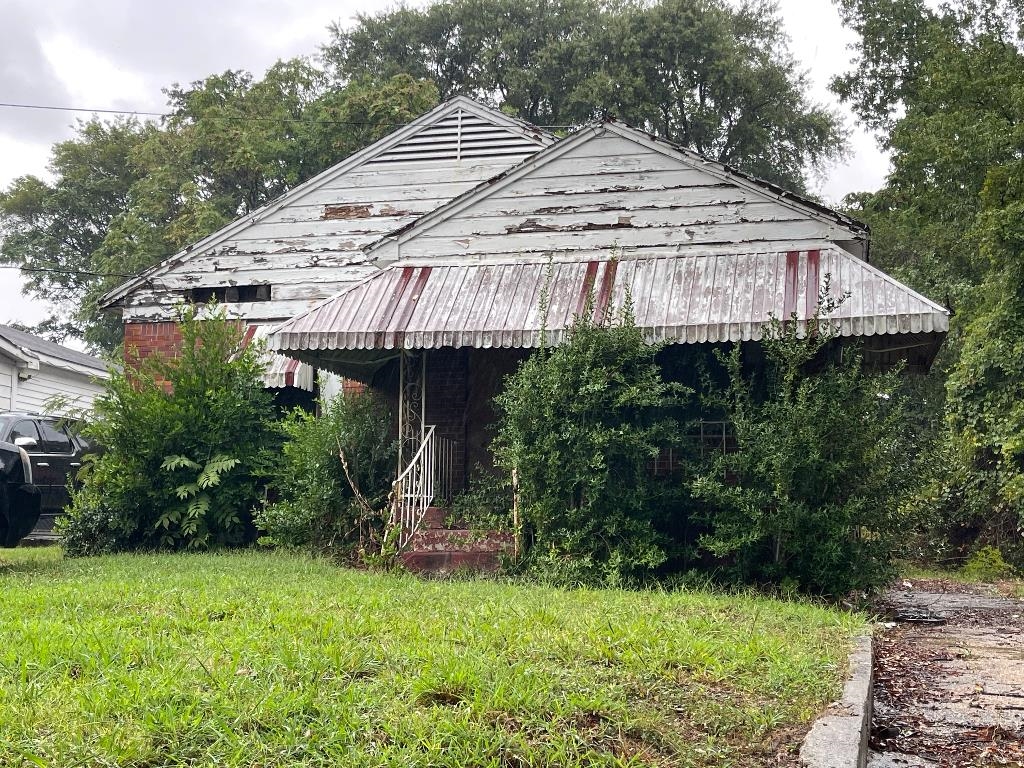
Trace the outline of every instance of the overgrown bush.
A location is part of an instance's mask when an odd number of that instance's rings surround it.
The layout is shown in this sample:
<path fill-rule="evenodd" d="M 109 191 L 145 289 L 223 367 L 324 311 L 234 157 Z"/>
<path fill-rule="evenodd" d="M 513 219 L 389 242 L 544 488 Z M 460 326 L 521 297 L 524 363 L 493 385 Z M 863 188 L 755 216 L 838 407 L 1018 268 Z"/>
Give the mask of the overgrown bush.
<path fill-rule="evenodd" d="M 517 478 L 522 524 L 528 546 L 526 563 L 535 573 L 554 581 L 621 585 L 649 575 L 666 560 L 671 543 L 659 528 L 674 490 L 664 478 L 655 478 L 650 468 L 662 450 L 676 442 L 680 427 L 667 410 L 678 402 L 682 394 L 663 380 L 655 358 L 659 348 L 647 345 L 629 313 L 597 323 L 578 318 L 560 347 L 539 350 L 506 380 L 503 392 L 495 399 L 500 421 L 493 447 L 496 465 L 510 478 Z"/>
<path fill-rule="evenodd" d="M 84 435 L 102 447 L 102 452 L 89 458 L 60 529 L 67 554 L 82 555 L 134 549 L 195 548 L 246 543 L 253 538 L 252 511 L 263 493 L 265 462 L 276 439 L 271 396 L 263 387 L 260 351 L 244 344 L 238 325 L 217 312 L 202 321 L 191 308 L 180 316 L 182 346 L 178 357 L 155 355 L 139 360 L 132 349 L 127 350 L 128 365 L 114 373 L 94 407 L 94 420 L 84 428 Z"/>
<path fill-rule="evenodd" d="M 513 524 L 511 512 L 514 502 L 514 495 L 510 476 L 503 473 L 496 474 L 477 464 L 470 476 L 467 488 L 452 498 L 446 522 L 454 527 L 466 527 L 470 529 L 508 531 L 512 530 Z"/>
<path fill-rule="evenodd" d="M 1006 561 L 998 548 L 991 546 L 986 546 L 981 548 L 969 557 L 961 570 L 961 574 L 969 580 L 991 582 L 1011 578 L 1014 574 L 1014 567 Z"/>
<path fill-rule="evenodd" d="M 355 498 L 338 453 L 344 452 L 352 482 L 375 511 L 385 509 L 394 474 L 397 446 L 391 432 L 391 416 L 385 402 L 372 394 L 349 394 L 321 404 L 321 414 L 316 416 L 298 409 L 291 412 L 280 425 L 285 440 L 280 461 L 275 466 L 272 477 L 279 499 L 266 505 L 257 513 L 256 522 L 265 535 L 261 541 L 270 544 L 301 547 L 342 556 L 353 554 L 381 539 L 384 516 L 371 514 Z"/>
<path fill-rule="evenodd" d="M 744 369 L 740 347 L 720 357 L 729 372 L 730 384 L 717 400 L 735 427 L 737 450 L 718 459 L 714 468 L 693 482 L 694 494 L 708 505 L 702 515 L 710 531 L 701 538 L 702 547 L 722 559 L 733 578 L 746 583 L 767 583 L 834 595 L 883 583 L 890 575 L 890 562 L 904 534 L 903 496 L 913 475 L 913 451 L 906 445 L 899 373 L 866 373 L 860 355 L 848 348 L 840 351 L 834 342 L 836 333 L 827 320 L 813 320 L 810 333 L 800 338 L 793 323 L 772 322 L 762 343 L 766 364 L 763 383 Z M 835 307 L 825 302 L 823 315 Z"/>

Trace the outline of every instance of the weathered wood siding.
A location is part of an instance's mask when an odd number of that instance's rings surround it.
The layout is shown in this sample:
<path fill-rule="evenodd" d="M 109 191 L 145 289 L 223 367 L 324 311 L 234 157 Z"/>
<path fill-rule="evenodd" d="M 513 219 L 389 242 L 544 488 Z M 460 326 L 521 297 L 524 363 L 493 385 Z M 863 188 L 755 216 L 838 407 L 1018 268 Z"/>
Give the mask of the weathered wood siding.
<path fill-rule="evenodd" d="M 383 261 L 414 259 L 515 259 L 561 254 L 582 258 L 601 258 L 616 252 L 626 257 L 645 253 L 670 254 L 805 250 L 834 243 L 857 253 L 866 235 L 790 202 L 769 190 L 700 166 L 609 130 L 575 142 L 567 151 L 547 150 L 550 158 L 521 173 L 517 170 L 466 205 L 431 223 L 428 219 L 397 242 L 374 249 Z"/>
<path fill-rule="evenodd" d="M 238 302 L 225 305 L 232 315 L 257 322 L 287 319 L 378 270 L 361 249 L 515 165 L 551 141 L 488 122 L 478 115 L 460 112 L 425 128 L 362 164 L 303 191 L 292 192 L 283 206 L 270 206 L 265 214 L 225 239 L 188 256 L 171 270 L 153 275 L 145 284 L 134 289 L 122 302 L 124 321 L 168 320 L 188 289 L 246 285 L 270 285 L 270 301 Z"/>

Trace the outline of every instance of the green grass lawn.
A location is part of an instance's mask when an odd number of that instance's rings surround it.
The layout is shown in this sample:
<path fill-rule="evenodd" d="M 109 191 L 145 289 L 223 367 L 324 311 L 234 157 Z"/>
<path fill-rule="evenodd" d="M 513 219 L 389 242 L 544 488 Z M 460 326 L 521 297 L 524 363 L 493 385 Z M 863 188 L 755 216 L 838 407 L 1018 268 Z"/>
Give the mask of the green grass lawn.
<path fill-rule="evenodd" d="M 429 581 L 340 569 L 320 561 L 277 553 L 135 556 L 64 560 L 52 549 L 0 550 L 0 766 L 330 766 L 394 765 L 450 766 L 774 766 L 777 752 L 799 742 L 810 720 L 839 692 L 850 636 L 863 627 L 860 618 L 812 606 L 745 596 L 562 590 L 479 581 Z"/>

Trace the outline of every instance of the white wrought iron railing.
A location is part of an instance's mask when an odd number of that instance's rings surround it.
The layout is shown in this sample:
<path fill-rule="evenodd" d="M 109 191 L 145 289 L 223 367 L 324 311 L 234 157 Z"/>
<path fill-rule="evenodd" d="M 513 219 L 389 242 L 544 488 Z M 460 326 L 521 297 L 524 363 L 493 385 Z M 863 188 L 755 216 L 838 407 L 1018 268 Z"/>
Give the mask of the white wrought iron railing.
<path fill-rule="evenodd" d="M 417 451 L 392 485 L 392 524 L 399 529 L 397 545 L 400 552 L 406 548 L 419 528 L 429 508 L 450 501 L 453 489 L 453 474 L 455 454 L 455 444 L 451 441 L 437 436 L 435 424 L 426 428 L 423 439 Z"/>

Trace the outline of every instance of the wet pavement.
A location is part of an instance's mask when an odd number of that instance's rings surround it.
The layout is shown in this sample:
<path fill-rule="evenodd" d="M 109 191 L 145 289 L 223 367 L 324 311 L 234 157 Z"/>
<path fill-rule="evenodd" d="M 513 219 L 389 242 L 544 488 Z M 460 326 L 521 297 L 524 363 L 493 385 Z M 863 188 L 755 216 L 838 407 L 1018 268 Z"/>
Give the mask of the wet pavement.
<path fill-rule="evenodd" d="M 958 591 L 940 591 L 942 584 L 905 582 L 902 589 L 887 592 L 882 608 L 891 619 L 875 637 L 875 695 L 869 768 L 913 768 L 921 766 L 1024 766 L 1024 601 L 992 594 L 972 594 L 960 585 L 949 585 Z"/>

